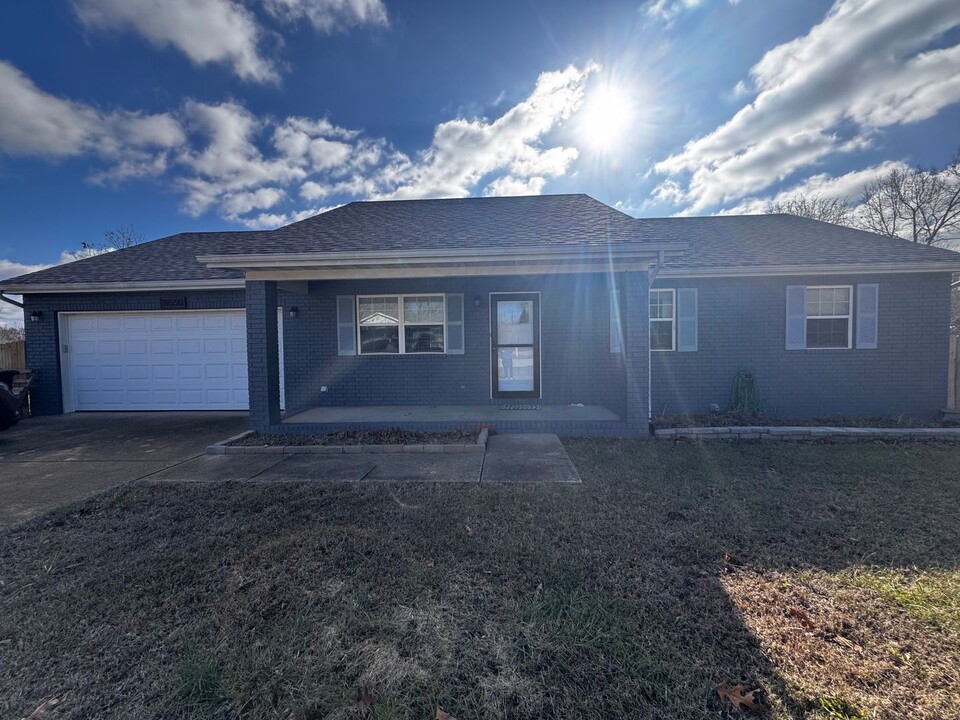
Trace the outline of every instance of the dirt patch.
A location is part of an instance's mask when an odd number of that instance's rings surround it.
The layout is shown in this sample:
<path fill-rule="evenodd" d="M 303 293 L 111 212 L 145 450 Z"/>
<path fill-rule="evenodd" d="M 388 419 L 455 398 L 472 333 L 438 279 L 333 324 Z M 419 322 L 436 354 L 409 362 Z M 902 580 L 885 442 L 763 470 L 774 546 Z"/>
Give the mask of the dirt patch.
<path fill-rule="evenodd" d="M 251 433 L 228 444 L 236 446 L 301 446 L 324 445 L 419 445 L 452 444 L 476 444 L 479 434 L 476 432 L 457 431 L 441 432 L 431 432 L 400 430 L 353 430 L 321 434 L 275 434 Z"/>
<path fill-rule="evenodd" d="M 584 485 L 356 486 L 213 484 L 176 486 L 131 485 L 0 534 L 0 717 L 25 717 L 49 697 L 62 700 L 52 718 L 326 719 L 363 717 L 420 720 L 434 716 L 437 707 L 463 718 L 667 718 L 685 720 L 738 716 L 715 693 L 721 683 L 763 690 L 766 717 L 777 719 L 879 718 L 941 720 L 960 706 L 960 621 L 954 604 L 960 584 L 960 457 L 955 448 L 934 445 L 708 446 L 580 439 L 565 441 Z"/>
<path fill-rule="evenodd" d="M 904 428 L 953 428 L 960 427 L 960 419 L 950 418 L 932 420 L 903 417 L 859 417 L 833 416 L 814 418 L 784 418 L 760 414 L 727 412 L 721 413 L 686 414 L 655 417 L 652 422 L 655 429 L 694 427 L 725 427 L 770 426 L 883 428 L 887 429 Z"/>

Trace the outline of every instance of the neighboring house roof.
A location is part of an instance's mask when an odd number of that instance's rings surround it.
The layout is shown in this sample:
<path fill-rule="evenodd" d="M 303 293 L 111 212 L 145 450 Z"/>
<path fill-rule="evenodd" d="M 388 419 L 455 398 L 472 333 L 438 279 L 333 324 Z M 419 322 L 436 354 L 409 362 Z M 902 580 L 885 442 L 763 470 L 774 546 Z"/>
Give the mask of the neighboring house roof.
<path fill-rule="evenodd" d="M 752 273 L 756 274 L 833 268 L 866 271 L 873 269 L 960 270 L 960 253 L 922 246 L 902 240 L 788 215 L 727 216 L 636 219 L 583 194 L 497 198 L 356 202 L 271 231 L 184 233 L 2 281 L 0 291 L 29 292 L 166 287 L 228 287 L 242 284 L 243 271 L 209 266 L 197 260 L 198 256 L 284 256 L 367 253 L 385 256 L 415 252 L 438 256 L 482 250 L 496 251 L 508 257 L 511 251 L 600 251 L 607 246 L 630 249 L 688 248 L 682 254 L 667 256 L 664 275 Z"/>

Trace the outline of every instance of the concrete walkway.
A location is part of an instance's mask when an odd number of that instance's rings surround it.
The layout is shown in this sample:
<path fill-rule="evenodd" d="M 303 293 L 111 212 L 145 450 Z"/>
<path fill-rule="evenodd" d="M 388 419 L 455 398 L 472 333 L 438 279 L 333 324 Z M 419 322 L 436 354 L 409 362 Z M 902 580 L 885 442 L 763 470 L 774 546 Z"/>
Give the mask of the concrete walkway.
<path fill-rule="evenodd" d="M 422 482 L 457 483 L 578 483 L 581 479 L 557 436 L 550 434 L 491 435 L 485 453 L 434 454 L 430 453 L 377 454 L 369 453 L 326 455 L 320 454 L 204 455 L 153 474 L 146 479 L 153 482 L 206 482 L 239 481 L 268 483 L 275 482 L 299 482 L 311 480 L 326 482 Z"/>
<path fill-rule="evenodd" d="M 5 527 L 118 484 L 143 478 L 202 455 L 208 445 L 243 430 L 248 422 L 245 412 L 164 413 L 92 413 L 30 418 L 0 434 L 0 527 Z"/>
<path fill-rule="evenodd" d="M 247 420 L 245 413 L 92 413 L 27 419 L 0 435 L 0 529 L 116 485 L 129 481 L 220 482 L 226 481 L 295 482 L 310 480 L 333 482 L 556 483 L 580 483 L 576 470 L 556 435 L 492 435 L 484 453 L 435 454 L 254 455 L 206 455 L 205 447 L 244 430 Z"/>

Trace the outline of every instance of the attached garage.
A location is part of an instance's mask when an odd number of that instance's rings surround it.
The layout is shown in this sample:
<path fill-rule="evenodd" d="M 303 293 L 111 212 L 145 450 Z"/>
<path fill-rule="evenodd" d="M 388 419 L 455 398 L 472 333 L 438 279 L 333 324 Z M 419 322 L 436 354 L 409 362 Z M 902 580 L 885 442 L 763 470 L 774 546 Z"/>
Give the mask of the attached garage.
<path fill-rule="evenodd" d="M 248 408 L 246 325 L 245 310 L 217 310 L 188 311 L 60 313 L 61 366 L 64 411 L 197 410 L 244 410 Z"/>

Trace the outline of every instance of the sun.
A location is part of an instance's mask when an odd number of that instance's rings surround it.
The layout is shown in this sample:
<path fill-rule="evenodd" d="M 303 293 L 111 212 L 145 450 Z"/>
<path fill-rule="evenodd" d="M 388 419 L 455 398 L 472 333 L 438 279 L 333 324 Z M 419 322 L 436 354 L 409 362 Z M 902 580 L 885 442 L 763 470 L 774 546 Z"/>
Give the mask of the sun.
<path fill-rule="evenodd" d="M 634 111 L 628 91 L 609 84 L 605 84 L 593 89 L 586 99 L 579 113 L 578 134 L 587 147 L 598 153 L 607 153 L 620 146 L 627 137 L 634 118 Z"/>

